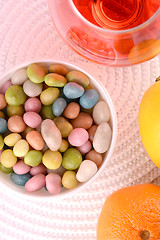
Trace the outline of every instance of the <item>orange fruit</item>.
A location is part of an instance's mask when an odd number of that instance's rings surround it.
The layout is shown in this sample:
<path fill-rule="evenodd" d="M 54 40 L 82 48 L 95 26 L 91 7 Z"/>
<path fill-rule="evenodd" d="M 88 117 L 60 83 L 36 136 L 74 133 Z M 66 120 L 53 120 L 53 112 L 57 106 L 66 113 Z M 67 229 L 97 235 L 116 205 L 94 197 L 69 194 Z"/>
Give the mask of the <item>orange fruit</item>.
<path fill-rule="evenodd" d="M 97 240 L 160 240 L 160 187 L 153 184 L 141 184 L 123 188 L 111 194 L 106 200 L 101 211 L 98 221 L 97 228 Z"/>

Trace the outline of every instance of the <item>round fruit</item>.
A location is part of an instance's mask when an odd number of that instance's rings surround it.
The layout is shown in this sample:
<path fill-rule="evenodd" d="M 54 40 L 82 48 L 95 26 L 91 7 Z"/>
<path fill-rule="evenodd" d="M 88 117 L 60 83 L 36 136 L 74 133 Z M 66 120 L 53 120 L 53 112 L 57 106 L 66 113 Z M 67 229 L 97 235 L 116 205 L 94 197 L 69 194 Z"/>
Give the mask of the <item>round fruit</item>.
<path fill-rule="evenodd" d="M 139 129 L 142 142 L 148 154 L 151 159 L 156 165 L 156 166 L 160 167 L 160 149 L 159 145 L 160 141 L 160 82 L 156 82 L 151 86 L 149 88 L 145 93 L 143 96 L 140 104 L 138 117 Z"/>
<path fill-rule="evenodd" d="M 97 240 L 148 240 L 156 240 L 160 239 L 160 229 L 159 225 L 160 221 L 160 187 L 153 184 L 141 184 L 123 188 L 111 194 L 106 200 L 102 209 L 98 220 L 97 229 Z"/>

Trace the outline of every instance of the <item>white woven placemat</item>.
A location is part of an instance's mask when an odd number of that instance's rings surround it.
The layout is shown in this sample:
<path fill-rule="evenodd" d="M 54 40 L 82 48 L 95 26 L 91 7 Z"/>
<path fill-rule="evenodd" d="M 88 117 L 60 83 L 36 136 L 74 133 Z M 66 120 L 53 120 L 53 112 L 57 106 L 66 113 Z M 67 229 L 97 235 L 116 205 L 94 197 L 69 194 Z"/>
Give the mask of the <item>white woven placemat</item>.
<path fill-rule="evenodd" d="M 8 192 L 0 185 L 0 240 L 92 240 L 96 240 L 96 226 L 99 213 L 106 197 L 112 192 L 122 187 L 129 185 L 148 182 L 160 183 L 160 171 L 149 159 L 141 143 L 138 129 L 137 118 L 138 109 L 141 97 L 145 91 L 155 80 L 160 74 L 160 56 L 159 56 L 148 62 L 131 67 L 119 68 L 110 68 L 87 61 L 72 51 L 63 41 L 59 36 L 53 26 L 48 10 L 47 0 L 0 0 L 0 74 L 4 73 L 7 69 L 27 60 L 42 58 L 50 58 L 64 60 L 82 67 L 105 85 L 115 105 L 118 118 L 118 137 L 115 152 L 110 162 L 101 176 L 87 189 L 71 198 L 54 201 L 30 201 L 19 198 Z"/>

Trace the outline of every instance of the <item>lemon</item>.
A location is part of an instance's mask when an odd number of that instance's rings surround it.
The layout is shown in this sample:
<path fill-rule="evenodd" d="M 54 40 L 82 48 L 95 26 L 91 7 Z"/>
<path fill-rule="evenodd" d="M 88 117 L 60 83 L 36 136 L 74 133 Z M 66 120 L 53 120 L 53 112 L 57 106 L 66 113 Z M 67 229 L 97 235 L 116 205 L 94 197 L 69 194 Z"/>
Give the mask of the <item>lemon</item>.
<path fill-rule="evenodd" d="M 155 164 L 156 166 L 160 168 L 160 82 L 156 82 L 151 86 L 150 86 L 144 94 L 141 101 L 139 108 L 138 119 L 139 129 L 142 142 L 146 151 L 151 159 Z"/>

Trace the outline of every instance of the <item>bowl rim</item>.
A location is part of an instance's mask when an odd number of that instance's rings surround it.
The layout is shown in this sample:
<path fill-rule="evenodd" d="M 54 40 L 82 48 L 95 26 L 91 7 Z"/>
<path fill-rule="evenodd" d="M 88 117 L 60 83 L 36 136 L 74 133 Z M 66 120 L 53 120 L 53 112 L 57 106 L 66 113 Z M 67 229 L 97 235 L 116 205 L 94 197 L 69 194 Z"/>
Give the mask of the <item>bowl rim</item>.
<path fill-rule="evenodd" d="M 54 200 L 67 198 L 82 191 L 91 185 L 102 173 L 106 167 L 109 161 L 113 155 L 116 144 L 118 127 L 117 120 L 117 116 L 113 102 L 107 90 L 102 83 L 98 80 L 97 80 L 85 70 L 81 67 L 80 67 L 75 64 L 65 61 L 58 59 L 54 59 L 49 58 L 45 59 L 32 59 L 16 65 L 10 69 L 4 72 L 0 78 L 1 80 L 7 78 L 7 76 L 19 69 L 24 68 L 33 63 L 55 64 L 55 63 L 64 65 L 71 69 L 74 69 L 82 72 L 88 76 L 94 83 L 93 85 L 94 85 L 102 90 L 103 94 L 107 95 L 106 96 L 107 103 L 108 103 L 112 118 L 112 138 L 111 143 L 107 157 L 104 162 L 103 162 L 101 167 L 93 177 L 86 182 L 79 186 L 74 189 L 68 190 L 66 190 L 66 192 L 55 195 L 50 194 L 46 196 L 38 195 L 36 195 L 36 192 L 32 193 L 34 192 L 29 193 L 29 192 L 24 193 L 19 191 L 17 191 L 3 181 L 3 176 L 2 178 L 0 174 L 0 183 L 5 189 L 6 187 L 6 191 L 12 191 L 12 193 L 26 199 L 31 200 L 49 200 L 53 201 Z"/>

